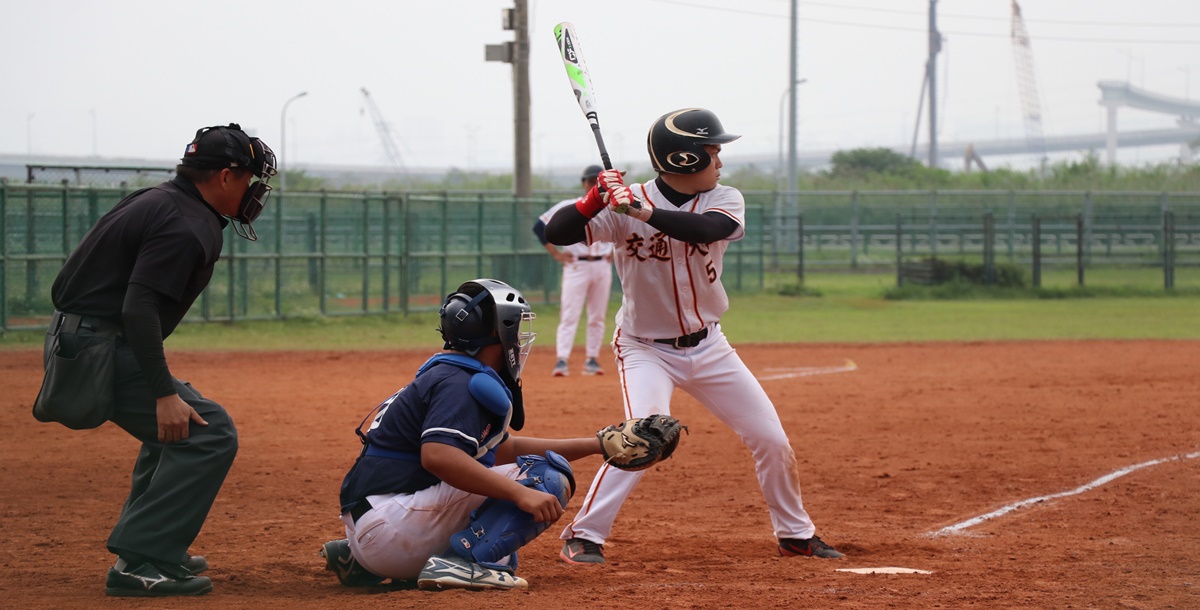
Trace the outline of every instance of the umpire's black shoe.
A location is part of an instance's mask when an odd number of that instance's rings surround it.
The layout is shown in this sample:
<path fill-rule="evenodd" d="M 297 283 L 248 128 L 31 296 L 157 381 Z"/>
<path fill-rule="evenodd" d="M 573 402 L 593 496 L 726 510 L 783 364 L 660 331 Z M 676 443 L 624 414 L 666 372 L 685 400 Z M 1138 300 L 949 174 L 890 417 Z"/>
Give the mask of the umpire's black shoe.
<path fill-rule="evenodd" d="M 195 576 L 201 574 L 209 569 L 209 565 L 205 557 L 196 555 L 185 555 L 182 565 L 191 575 Z"/>
<path fill-rule="evenodd" d="M 204 576 L 193 576 L 182 566 L 165 569 L 149 561 L 130 567 L 122 561 L 116 566 L 110 568 L 107 575 L 105 593 L 110 596 L 139 597 L 194 596 L 208 594 L 213 588 L 211 579 Z"/>

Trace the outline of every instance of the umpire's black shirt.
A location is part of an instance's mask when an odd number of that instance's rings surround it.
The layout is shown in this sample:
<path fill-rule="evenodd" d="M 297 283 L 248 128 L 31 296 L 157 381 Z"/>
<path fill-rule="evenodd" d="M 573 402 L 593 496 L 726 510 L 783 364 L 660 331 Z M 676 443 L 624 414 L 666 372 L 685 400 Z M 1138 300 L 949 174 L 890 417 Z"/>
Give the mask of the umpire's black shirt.
<path fill-rule="evenodd" d="M 126 335 L 139 360 L 156 349 L 161 358 L 161 340 L 170 335 L 209 282 L 223 246 L 223 228 L 228 222 L 204 201 L 198 189 L 187 179 L 178 176 L 171 181 L 133 193 L 121 201 L 92 227 L 69 257 L 52 286 L 52 302 L 59 311 L 104 319 L 126 326 Z M 158 338 L 157 345 L 135 345 L 134 337 L 146 337 L 146 333 L 128 327 L 131 321 L 123 315 L 127 295 L 133 289 L 157 296 L 157 319 L 147 322 L 160 327 L 149 335 Z M 151 385 L 170 394 L 169 379 L 160 379 L 146 371 L 151 378 Z M 143 321 L 135 317 L 132 323 L 141 325 Z"/>

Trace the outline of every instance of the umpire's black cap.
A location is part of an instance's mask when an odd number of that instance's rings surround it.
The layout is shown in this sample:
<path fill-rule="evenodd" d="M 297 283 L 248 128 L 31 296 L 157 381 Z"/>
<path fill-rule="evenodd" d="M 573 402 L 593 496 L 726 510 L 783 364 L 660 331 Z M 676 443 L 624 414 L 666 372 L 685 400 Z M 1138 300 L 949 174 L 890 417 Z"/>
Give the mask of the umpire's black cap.
<path fill-rule="evenodd" d="M 595 180 L 604 169 L 598 165 L 588 165 L 583 171 L 581 178 L 581 180 Z"/>
<path fill-rule="evenodd" d="M 276 162 L 273 152 L 259 138 L 251 137 L 235 122 L 225 126 L 215 126 L 202 128 L 197 131 L 193 140 L 186 146 L 180 165 L 204 169 L 237 168 L 248 170 L 259 176 L 274 174 Z"/>

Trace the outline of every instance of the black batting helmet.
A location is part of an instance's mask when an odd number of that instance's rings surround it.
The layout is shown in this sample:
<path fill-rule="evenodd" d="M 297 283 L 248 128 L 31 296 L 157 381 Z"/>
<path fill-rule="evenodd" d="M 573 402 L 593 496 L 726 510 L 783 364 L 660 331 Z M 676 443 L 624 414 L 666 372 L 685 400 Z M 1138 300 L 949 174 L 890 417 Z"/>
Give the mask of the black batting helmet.
<path fill-rule="evenodd" d="M 654 169 L 659 172 L 677 174 L 692 174 L 700 172 L 711 163 L 711 156 L 703 149 L 707 145 L 718 145 L 734 141 L 742 136 L 727 133 L 714 113 L 708 110 L 697 108 L 688 108 L 667 113 L 655 121 L 648 135 L 648 149 Z"/>

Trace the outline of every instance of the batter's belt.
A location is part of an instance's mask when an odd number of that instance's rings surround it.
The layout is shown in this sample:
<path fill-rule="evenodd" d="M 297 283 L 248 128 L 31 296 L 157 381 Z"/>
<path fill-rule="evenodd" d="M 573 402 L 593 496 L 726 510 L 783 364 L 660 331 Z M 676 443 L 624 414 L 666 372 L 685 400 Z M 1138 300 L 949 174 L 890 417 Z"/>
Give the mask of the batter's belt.
<path fill-rule="evenodd" d="M 678 349 L 695 347 L 708 336 L 709 332 L 708 327 L 694 333 L 673 338 L 663 339 L 654 339 L 653 342 L 671 345 Z"/>

